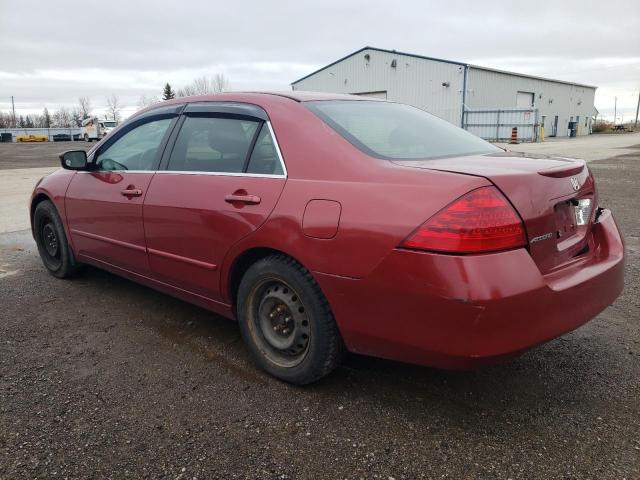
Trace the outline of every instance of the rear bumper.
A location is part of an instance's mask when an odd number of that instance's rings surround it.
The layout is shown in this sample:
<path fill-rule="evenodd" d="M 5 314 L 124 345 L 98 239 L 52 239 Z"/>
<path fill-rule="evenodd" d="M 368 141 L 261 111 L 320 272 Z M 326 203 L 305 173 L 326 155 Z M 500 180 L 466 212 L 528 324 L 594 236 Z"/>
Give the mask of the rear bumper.
<path fill-rule="evenodd" d="M 331 305 L 346 344 L 351 351 L 408 362 L 445 368 L 470 368 L 516 355 L 527 349 L 574 329 L 591 319 L 613 302 L 623 289 L 624 261 L 624 244 L 611 212 L 606 209 L 592 230 L 594 248 L 587 254 L 553 273 L 542 275 L 526 249 L 482 255 L 456 256 L 400 250 L 395 250 L 364 279 L 352 279 L 319 273 L 314 273 Z"/>

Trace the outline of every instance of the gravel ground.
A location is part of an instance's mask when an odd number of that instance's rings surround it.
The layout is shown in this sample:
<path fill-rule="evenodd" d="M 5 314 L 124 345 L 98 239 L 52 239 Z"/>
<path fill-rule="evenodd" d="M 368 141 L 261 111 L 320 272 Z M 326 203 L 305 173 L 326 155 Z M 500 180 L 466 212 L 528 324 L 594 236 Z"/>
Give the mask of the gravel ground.
<path fill-rule="evenodd" d="M 549 137 L 543 142 L 514 144 L 500 143 L 498 145 L 509 150 L 531 153 L 556 155 L 580 158 L 589 161 L 600 160 L 635 152 L 634 146 L 640 143 L 640 132 L 633 133 L 622 133 L 608 134 L 602 133 L 571 138 L 567 137 Z"/>
<path fill-rule="evenodd" d="M 28 231 L 0 235 L 0 478 L 168 478 L 172 479 L 239 478 L 272 479 L 320 478 L 413 479 L 417 478 L 488 479 L 548 478 L 640 479 L 640 195 L 640 148 L 636 153 L 589 164 L 597 177 L 602 204 L 613 209 L 627 238 L 628 256 L 625 292 L 613 305 L 586 326 L 538 348 L 508 364 L 472 372 L 445 372 L 352 355 L 336 373 L 316 385 L 300 389 L 279 382 L 256 370 L 243 346 L 236 325 L 211 313 L 90 267 L 78 278 L 64 282 L 49 276 L 41 265 Z"/>
<path fill-rule="evenodd" d="M 39 167 L 60 167 L 59 154 L 67 150 L 84 150 L 88 151 L 96 143 L 90 142 L 74 141 L 76 142 L 45 142 L 23 143 L 4 143 L 0 144 L 0 170 Z"/>

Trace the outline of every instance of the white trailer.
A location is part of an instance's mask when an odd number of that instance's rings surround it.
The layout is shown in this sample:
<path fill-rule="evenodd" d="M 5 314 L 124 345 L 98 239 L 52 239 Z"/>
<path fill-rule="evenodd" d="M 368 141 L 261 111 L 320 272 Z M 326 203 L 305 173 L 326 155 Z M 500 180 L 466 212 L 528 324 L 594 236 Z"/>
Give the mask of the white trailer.
<path fill-rule="evenodd" d="M 117 122 L 112 120 L 102 120 L 96 117 L 88 118 L 82 121 L 81 128 L 81 138 L 88 142 L 95 140 L 100 140 L 117 127 Z"/>

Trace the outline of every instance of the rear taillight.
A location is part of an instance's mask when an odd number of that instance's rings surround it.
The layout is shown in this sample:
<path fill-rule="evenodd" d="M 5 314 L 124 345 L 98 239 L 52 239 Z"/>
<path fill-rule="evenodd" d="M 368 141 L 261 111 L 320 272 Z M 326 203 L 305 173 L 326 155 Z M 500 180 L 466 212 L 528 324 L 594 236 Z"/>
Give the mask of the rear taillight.
<path fill-rule="evenodd" d="M 429 219 L 410 235 L 399 247 L 403 248 L 425 250 L 450 253 L 477 253 L 511 249 L 526 246 L 525 230 L 521 220 L 515 210 L 497 188 L 490 186 L 476 189 L 459 198 Z"/>

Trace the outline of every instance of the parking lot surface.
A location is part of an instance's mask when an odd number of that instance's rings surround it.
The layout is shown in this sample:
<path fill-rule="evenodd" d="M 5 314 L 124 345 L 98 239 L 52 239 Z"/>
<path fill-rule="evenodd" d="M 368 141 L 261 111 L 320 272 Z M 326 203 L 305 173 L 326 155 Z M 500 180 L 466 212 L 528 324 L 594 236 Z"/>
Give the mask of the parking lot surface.
<path fill-rule="evenodd" d="M 639 144 L 624 155 L 589 163 L 597 179 L 601 205 L 612 209 L 626 237 L 628 254 L 625 293 L 611 306 L 586 326 L 537 348 L 508 364 L 469 372 L 447 372 L 352 355 L 331 377 L 305 388 L 288 386 L 260 372 L 250 361 L 235 324 L 199 308 L 90 267 L 70 281 L 60 281 L 45 273 L 28 230 L 0 234 L 0 479 L 43 478 L 119 478 L 392 479 L 441 478 L 526 479 L 640 479 L 640 214 L 640 148 Z"/>
<path fill-rule="evenodd" d="M 65 150 L 78 149 L 88 150 L 94 143 L 76 142 L 44 142 L 42 143 L 0 143 L 0 232 L 8 232 L 17 231 L 29 228 L 29 218 L 28 211 L 25 207 L 28 203 L 31 192 L 35 184 L 41 177 L 50 173 L 61 166 L 57 155 Z"/>
<path fill-rule="evenodd" d="M 589 161 L 606 159 L 615 156 L 634 152 L 635 148 L 640 142 L 640 132 L 635 133 L 613 134 L 597 134 L 573 138 L 563 137 L 549 137 L 544 142 L 532 143 L 522 143 L 515 145 L 504 143 L 497 144 L 509 150 L 540 154 L 557 155 L 583 159 Z"/>

